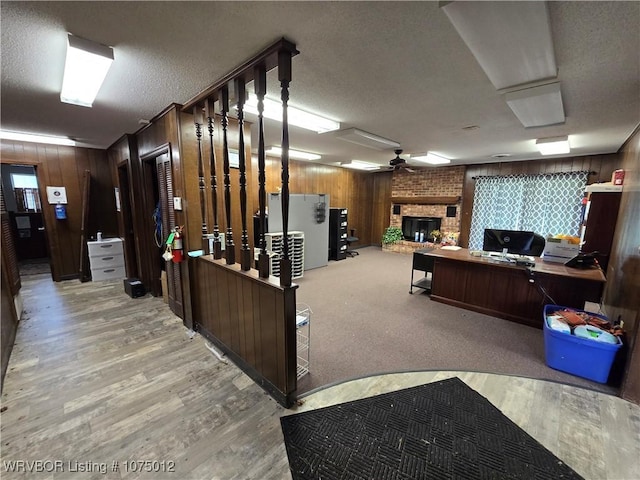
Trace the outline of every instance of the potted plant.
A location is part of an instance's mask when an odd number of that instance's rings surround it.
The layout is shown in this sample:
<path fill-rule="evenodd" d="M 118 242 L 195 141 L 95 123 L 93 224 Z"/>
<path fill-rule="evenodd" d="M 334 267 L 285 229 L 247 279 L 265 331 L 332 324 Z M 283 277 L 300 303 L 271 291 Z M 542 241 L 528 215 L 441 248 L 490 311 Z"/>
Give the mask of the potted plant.
<path fill-rule="evenodd" d="M 382 245 L 389 245 L 394 244 L 403 239 L 403 235 L 402 231 L 399 227 L 393 226 L 389 226 L 385 231 L 382 238 Z"/>
<path fill-rule="evenodd" d="M 440 230 L 432 230 L 429 235 L 433 238 L 433 243 L 439 243 L 442 237 L 442 234 Z"/>

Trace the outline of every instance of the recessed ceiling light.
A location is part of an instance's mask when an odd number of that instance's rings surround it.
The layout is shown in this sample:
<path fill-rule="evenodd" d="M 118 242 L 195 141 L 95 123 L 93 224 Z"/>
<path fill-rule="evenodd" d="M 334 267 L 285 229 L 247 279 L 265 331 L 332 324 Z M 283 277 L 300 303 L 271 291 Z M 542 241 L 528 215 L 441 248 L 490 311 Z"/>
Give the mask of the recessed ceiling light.
<path fill-rule="evenodd" d="M 392 148 L 399 148 L 400 144 L 392 140 L 355 128 L 350 128 L 337 132 L 336 133 L 336 138 L 360 145 L 378 150 L 384 150 Z"/>
<path fill-rule="evenodd" d="M 362 161 L 358 160 L 352 160 L 347 163 L 342 163 L 341 166 L 343 167 L 360 170 L 367 170 L 367 171 L 380 169 L 380 165 L 369 162 Z"/>
<path fill-rule="evenodd" d="M 512 156 L 510 155 L 512 154 L 504 153 L 500 153 L 496 154 L 490 156 L 493 158 L 504 158 Z"/>
<path fill-rule="evenodd" d="M 321 156 L 317 154 L 301 151 L 297 150 L 289 149 L 289 158 L 293 159 L 306 160 L 317 160 L 321 159 Z M 266 154 L 272 156 L 281 157 L 282 153 L 281 147 L 277 146 L 272 146 L 265 151 Z"/>
<path fill-rule="evenodd" d="M 0 138 L 10 140 L 22 141 L 29 142 L 50 144 L 72 146 L 76 146 L 76 141 L 67 137 L 62 137 L 39 135 L 30 134 L 0 130 Z"/>
<path fill-rule="evenodd" d="M 112 48 L 69 34 L 66 40 L 68 40 L 66 57 L 62 87 L 60 97 L 62 102 L 88 107 L 91 107 L 113 61 L 114 55 Z"/>
<path fill-rule="evenodd" d="M 414 160 L 434 165 L 448 164 L 452 161 L 449 159 L 433 153 L 429 152 L 425 155 L 415 156 L 411 156 L 411 159 Z"/>
<path fill-rule="evenodd" d="M 323 133 L 340 129 L 340 123 L 312 113 L 304 111 L 288 105 L 287 112 L 289 125 L 293 125 L 320 133 Z M 267 118 L 278 121 L 282 121 L 282 102 L 265 98 L 263 115 Z M 250 94 L 248 100 L 244 106 L 244 110 L 258 116 L 257 104 L 258 100 L 256 95 Z"/>
<path fill-rule="evenodd" d="M 557 137 L 552 137 L 540 139 L 536 140 L 536 145 L 542 155 L 546 155 L 565 154 L 570 153 L 570 147 L 569 143 L 568 136 L 561 136 Z"/>

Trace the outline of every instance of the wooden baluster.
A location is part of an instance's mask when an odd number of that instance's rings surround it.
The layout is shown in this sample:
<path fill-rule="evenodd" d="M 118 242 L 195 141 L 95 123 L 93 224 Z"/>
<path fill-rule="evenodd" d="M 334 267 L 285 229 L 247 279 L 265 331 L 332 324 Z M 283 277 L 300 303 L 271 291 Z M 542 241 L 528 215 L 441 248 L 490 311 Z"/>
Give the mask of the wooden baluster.
<path fill-rule="evenodd" d="M 231 202 L 230 179 L 229 151 L 228 144 L 228 122 L 229 100 L 229 94 L 228 87 L 225 85 L 221 90 L 222 121 L 223 135 L 223 162 L 225 211 L 227 227 L 225 238 L 225 256 L 227 265 L 235 264 L 235 247 L 233 237 L 231 222 Z"/>
<path fill-rule="evenodd" d="M 265 187 L 266 179 L 264 125 L 264 98 L 266 94 L 266 69 L 264 65 L 258 65 L 254 71 L 254 87 L 258 102 L 257 106 L 258 112 L 258 158 L 259 206 L 259 221 L 260 229 L 259 244 L 260 250 L 258 264 L 259 276 L 262 278 L 269 278 L 270 270 L 269 258 L 266 249 L 266 241 L 265 237 L 266 229 L 266 189 Z"/>
<path fill-rule="evenodd" d="M 291 80 L 291 56 L 289 52 L 281 51 L 278 57 L 278 74 L 281 86 L 281 96 L 283 113 L 282 120 L 282 143 L 281 147 L 282 151 L 282 183 L 281 198 L 282 212 L 283 234 L 283 255 L 280 262 L 280 285 L 284 287 L 292 286 L 292 264 L 289 252 L 288 225 L 289 207 L 289 147 L 288 116 L 289 84 Z"/>
<path fill-rule="evenodd" d="M 245 152 L 244 129 L 244 106 L 246 98 L 246 87 L 244 77 L 240 77 L 235 80 L 235 88 L 237 97 L 239 140 L 239 174 L 241 217 L 242 226 L 240 260 L 241 270 L 246 271 L 250 270 L 251 266 L 251 257 L 249 248 L 247 228 L 247 205 L 246 182 L 246 165 Z"/>
<path fill-rule="evenodd" d="M 202 152 L 202 132 L 200 118 L 201 120 L 201 112 L 199 112 L 199 108 L 197 104 L 193 109 L 193 115 L 195 127 L 195 131 L 197 140 L 198 158 L 198 169 L 200 198 L 200 205 L 202 224 L 201 223 L 202 245 L 203 252 L 205 255 L 208 251 L 208 241 L 207 237 L 208 231 L 207 225 L 206 208 L 205 185 Z"/>
<path fill-rule="evenodd" d="M 213 99 L 205 99 L 205 107 L 208 124 L 209 140 L 210 151 L 209 155 L 210 165 L 210 181 L 212 202 L 213 218 L 214 223 L 213 228 L 213 233 L 214 237 L 213 242 L 213 255 L 214 259 L 218 259 L 222 258 L 221 240 L 219 234 L 218 212 L 217 197 L 217 181 L 216 172 L 215 153 L 213 135 L 214 116 L 215 116 L 213 105 L 214 101 Z"/>

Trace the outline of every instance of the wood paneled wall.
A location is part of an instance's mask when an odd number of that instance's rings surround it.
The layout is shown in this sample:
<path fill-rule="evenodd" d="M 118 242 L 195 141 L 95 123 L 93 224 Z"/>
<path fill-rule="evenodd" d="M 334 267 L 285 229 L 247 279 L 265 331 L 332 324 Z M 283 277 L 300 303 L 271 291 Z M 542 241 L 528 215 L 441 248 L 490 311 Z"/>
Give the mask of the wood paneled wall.
<path fill-rule="evenodd" d="M 118 236 L 124 240 L 125 265 L 128 277 L 138 277 L 142 267 L 140 263 L 140 256 L 135 253 L 140 251 L 139 237 L 135 233 L 135 226 L 142 224 L 143 220 L 136 205 L 140 202 L 139 194 L 134 196 L 140 176 L 140 172 L 135 170 L 137 164 L 131 160 L 137 158 L 137 143 L 134 135 L 124 135 L 107 150 L 112 172 L 112 181 L 119 190 L 121 205 L 121 211 L 116 211 L 118 227 Z M 120 180 L 119 169 L 124 169 L 128 181 L 128 185 L 123 185 Z"/>
<path fill-rule="evenodd" d="M 0 287 L 1 301 L 1 309 L 0 313 L 1 317 L 0 328 L 0 353 L 1 357 L 0 364 L 0 394 L 2 391 L 2 387 L 11 352 L 14 344 L 18 323 L 18 319 L 14 302 L 14 298 L 11 292 L 11 287 L 7 269 L 7 264 L 3 262 L 1 268 L 1 283 Z"/>
<path fill-rule="evenodd" d="M 11 352 L 14 344 L 19 315 L 16 309 L 15 296 L 19 294 L 21 284 L 15 248 L 11 231 L 8 220 L 9 215 L 6 209 L 4 194 L 4 189 L 0 187 L 0 210 L 2 230 L 0 239 L 1 251 L 1 295 L 0 350 L 0 394 L 2 390 L 3 382 Z"/>
<path fill-rule="evenodd" d="M 43 209 L 44 221 L 51 260 L 52 276 L 55 281 L 77 278 L 80 270 L 80 236 L 82 213 L 82 204 L 81 200 L 83 171 L 90 170 L 92 179 L 89 222 L 88 227 L 88 235 L 95 235 L 99 229 L 106 236 L 114 236 L 118 233 L 113 185 L 110 167 L 105 150 L 75 147 L 39 144 L 6 140 L 1 140 L 1 153 L 2 163 L 25 165 L 35 165 Z M 46 186 L 65 187 L 68 201 L 66 220 L 55 220 L 54 206 L 47 203 Z"/>
<path fill-rule="evenodd" d="M 211 256 L 189 259 L 194 281 L 194 316 L 199 331 L 225 353 L 261 386 L 271 393 L 278 402 L 287 407 L 292 405 L 297 384 L 296 373 L 295 288 L 285 288 L 268 279 L 260 279 L 256 270 L 241 272 L 239 263 L 229 267 L 224 260 L 213 260 Z"/>
<path fill-rule="evenodd" d="M 138 155 L 131 160 L 132 182 L 137 193 L 134 197 L 136 214 L 135 233 L 138 244 L 138 253 L 140 265 L 140 278 L 150 292 L 156 296 L 161 295 L 160 267 L 162 260 L 154 240 L 154 233 L 155 225 L 152 217 L 156 204 L 150 200 L 152 193 L 146 191 L 145 184 L 143 163 L 140 158 L 167 144 L 172 162 L 172 176 L 174 192 L 174 196 L 182 197 L 184 193 L 183 178 L 183 166 L 181 160 L 179 112 L 180 106 L 175 104 L 170 106 L 153 119 L 150 124 L 138 131 L 135 135 L 138 151 Z M 176 212 L 176 224 L 185 225 L 185 216 L 183 212 Z M 158 182 L 155 178 L 146 180 L 152 182 Z M 184 284 L 188 287 L 186 280 Z"/>
<path fill-rule="evenodd" d="M 585 171 L 596 172 L 588 178 L 588 184 L 605 181 L 610 181 L 613 171 L 621 167 L 621 160 L 618 154 L 587 156 L 561 158 L 557 159 L 494 163 L 469 165 L 466 169 L 463 190 L 461 228 L 459 242 L 462 247 L 468 247 L 469 235 L 473 205 L 473 200 L 475 185 L 473 178 L 477 176 L 535 174 L 554 173 L 574 171 Z"/>
<path fill-rule="evenodd" d="M 381 221 L 373 217 L 374 186 L 384 185 L 384 174 L 375 174 L 355 171 L 344 168 L 292 160 L 290 164 L 290 194 L 328 194 L 331 208 L 348 208 L 348 230 L 354 229 L 359 241 L 355 247 L 379 243 L 381 235 L 374 238 L 372 234 L 372 227 L 375 223 L 377 230 Z M 267 193 L 278 192 L 281 184 L 281 167 L 279 159 L 268 157 L 266 161 Z M 253 169 L 257 172 L 257 158 L 253 158 Z M 257 189 L 254 193 L 254 204 L 257 205 Z M 388 225 L 388 208 L 386 221 Z M 378 175 L 383 175 L 377 181 Z M 381 191 L 386 192 L 384 186 Z"/>
<path fill-rule="evenodd" d="M 640 129 L 638 129 L 621 149 L 622 167 L 625 171 L 623 190 L 612 251 L 607 272 L 607 282 L 604 294 L 605 311 L 610 318 L 615 320 L 619 318 L 624 321 L 627 333 L 628 359 L 627 367 L 621 390 L 621 397 L 640 405 L 640 238 Z"/>
<path fill-rule="evenodd" d="M 386 229 L 390 225 L 391 209 L 391 198 L 393 171 L 388 171 L 374 174 L 371 177 L 372 186 L 371 191 L 372 200 L 371 201 L 371 245 L 381 245 L 382 237 Z"/>

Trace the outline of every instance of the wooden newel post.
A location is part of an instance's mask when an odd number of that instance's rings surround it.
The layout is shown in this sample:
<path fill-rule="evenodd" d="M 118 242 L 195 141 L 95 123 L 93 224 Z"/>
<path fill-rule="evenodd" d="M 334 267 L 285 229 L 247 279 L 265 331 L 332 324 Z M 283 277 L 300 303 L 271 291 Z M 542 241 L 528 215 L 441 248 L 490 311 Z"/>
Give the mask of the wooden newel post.
<path fill-rule="evenodd" d="M 226 263 L 230 265 L 235 263 L 235 247 L 233 237 L 231 222 L 231 203 L 230 180 L 229 150 L 228 145 L 228 122 L 229 100 L 229 91 L 226 85 L 221 90 L 222 121 L 223 135 L 223 157 L 224 187 L 225 211 L 227 228 L 225 238 L 225 253 Z"/>
<path fill-rule="evenodd" d="M 268 278 L 270 273 L 269 258 L 266 249 L 266 241 L 265 237 L 266 225 L 266 174 L 264 124 L 264 98 L 266 94 L 266 68 L 264 63 L 255 67 L 254 72 L 254 88 L 258 101 L 257 107 L 258 111 L 258 136 L 259 140 L 258 149 L 259 214 L 259 223 L 260 227 L 259 244 L 260 250 L 258 262 L 259 278 Z"/>
<path fill-rule="evenodd" d="M 241 76 L 235 80 L 235 87 L 237 98 L 238 117 L 239 139 L 239 173 L 240 195 L 241 219 L 242 225 L 240 258 L 241 270 L 246 271 L 250 270 L 251 266 L 251 257 L 249 248 L 247 228 L 247 205 L 246 182 L 246 165 L 245 150 L 244 127 L 244 106 L 246 98 L 246 88 L 244 76 Z"/>
<path fill-rule="evenodd" d="M 201 226 L 202 244 L 203 253 L 206 254 L 208 251 L 208 241 L 207 237 L 208 231 L 206 213 L 206 202 L 205 189 L 204 172 L 202 152 L 202 131 L 201 112 L 198 105 L 195 105 L 193 109 L 193 115 L 197 142 L 198 156 L 198 168 L 201 216 L 202 222 Z"/>
<path fill-rule="evenodd" d="M 219 232 L 217 197 L 217 181 L 216 174 L 215 153 L 213 135 L 214 116 L 213 99 L 205 99 L 205 113 L 207 117 L 209 137 L 209 144 L 210 150 L 209 154 L 210 168 L 210 180 L 212 204 L 213 218 L 214 223 L 213 228 L 213 234 L 214 238 L 213 245 L 213 255 L 214 259 L 218 259 L 222 258 L 221 242 Z"/>
<path fill-rule="evenodd" d="M 288 221 L 289 213 L 289 146 L 288 115 L 289 85 L 291 78 L 292 63 L 291 60 L 291 53 L 286 51 L 280 51 L 278 55 L 278 74 L 281 86 L 282 113 L 282 156 L 281 160 L 282 164 L 282 182 L 281 199 L 283 231 L 283 255 L 280 261 L 280 285 L 284 287 L 289 287 L 292 283 L 292 263 L 289 254 Z"/>

